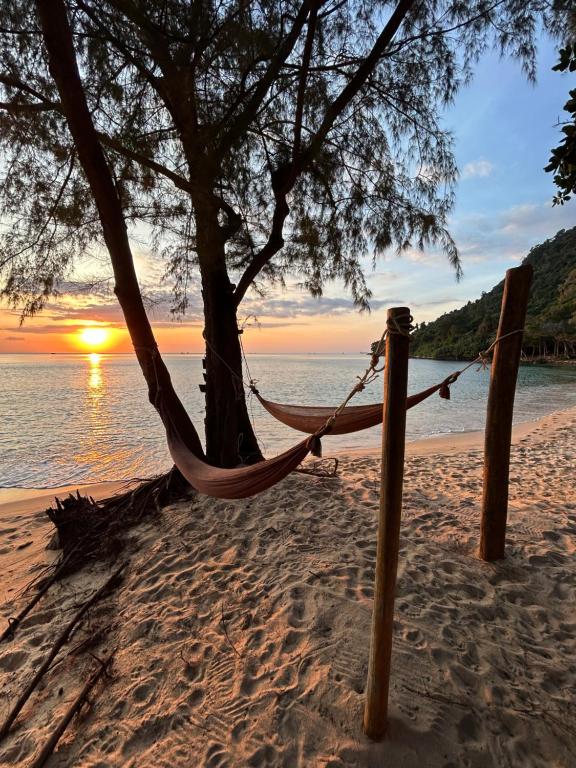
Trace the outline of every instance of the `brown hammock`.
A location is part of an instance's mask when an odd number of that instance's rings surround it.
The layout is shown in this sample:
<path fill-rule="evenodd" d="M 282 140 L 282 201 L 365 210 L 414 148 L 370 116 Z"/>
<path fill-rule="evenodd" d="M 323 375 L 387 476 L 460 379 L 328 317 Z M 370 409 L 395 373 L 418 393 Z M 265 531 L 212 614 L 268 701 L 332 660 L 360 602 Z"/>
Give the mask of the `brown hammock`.
<path fill-rule="evenodd" d="M 245 498 L 261 492 L 273 486 L 295 469 L 312 449 L 315 438 L 309 437 L 278 456 L 252 465 L 229 469 L 220 468 L 209 465 L 194 455 L 179 439 L 177 435 L 168 433 L 168 446 L 174 462 L 180 471 L 192 486 L 206 495 L 223 499 L 236 499 Z"/>
<path fill-rule="evenodd" d="M 382 422 L 382 404 L 346 407 L 328 427 L 327 422 L 336 409 L 329 407 L 308 407 L 288 406 L 269 402 L 258 396 L 260 401 L 267 410 L 286 424 L 302 431 L 313 432 L 312 436 L 307 438 L 278 456 L 252 465 L 230 469 L 214 467 L 197 457 L 180 435 L 176 425 L 168 412 L 164 411 L 162 415 L 166 428 L 169 451 L 175 464 L 182 474 L 195 489 L 209 496 L 224 499 L 237 499 L 250 497 L 273 486 L 295 469 L 309 453 L 319 454 L 320 438 L 324 433 L 341 434 L 366 428 Z M 439 390 L 442 397 L 449 398 L 450 379 L 407 398 L 407 408 L 413 407 Z M 290 413 L 286 416 L 287 408 Z"/>
<path fill-rule="evenodd" d="M 332 407 L 301 406 L 276 403 L 263 398 L 255 387 L 251 387 L 253 392 L 263 407 L 277 420 L 296 430 L 310 434 L 314 434 L 325 425 L 327 421 L 334 413 L 336 409 Z M 376 403 L 371 405 L 348 406 L 338 415 L 328 431 L 332 435 L 352 433 L 380 424 L 383 416 L 383 403 Z M 439 390 L 441 397 L 449 399 L 448 380 L 406 398 L 408 409 L 412 408 Z"/>

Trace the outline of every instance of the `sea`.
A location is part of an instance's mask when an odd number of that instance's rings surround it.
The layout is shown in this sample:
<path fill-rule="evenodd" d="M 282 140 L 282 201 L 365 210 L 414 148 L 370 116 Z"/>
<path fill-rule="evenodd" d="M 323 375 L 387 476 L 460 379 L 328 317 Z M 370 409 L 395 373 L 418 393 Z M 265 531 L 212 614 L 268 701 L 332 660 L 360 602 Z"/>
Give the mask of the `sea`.
<path fill-rule="evenodd" d="M 149 477 L 171 467 L 160 420 L 147 399 L 145 384 L 134 355 L 91 354 L 58 354 L 0 355 L 0 488 L 51 488 L 65 485 Z M 247 356 L 250 372 L 264 398 L 292 404 L 337 406 L 368 365 L 369 357 L 358 354 L 303 354 L 281 355 L 256 354 Z M 407 440 L 484 429 L 489 370 L 475 367 L 468 370 L 452 387 L 450 401 L 435 395 L 408 412 Z M 548 366 L 522 366 L 519 373 L 514 422 L 525 422 L 576 405 L 576 367 Z M 200 434 L 203 428 L 204 407 L 199 385 L 203 380 L 201 355 L 185 354 L 164 356 L 176 388 Z M 302 436 L 269 416 L 252 395 L 247 404 L 264 454 L 271 457 L 299 441 Z M 415 393 L 444 379 L 448 374 L 465 366 L 461 363 L 418 359 L 409 361 L 409 393 Z M 376 427 L 358 433 L 323 438 L 324 455 L 379 446 L 381 429 Z M 351 403 L 374 403 L 382 399 L 382 374 Z"/>

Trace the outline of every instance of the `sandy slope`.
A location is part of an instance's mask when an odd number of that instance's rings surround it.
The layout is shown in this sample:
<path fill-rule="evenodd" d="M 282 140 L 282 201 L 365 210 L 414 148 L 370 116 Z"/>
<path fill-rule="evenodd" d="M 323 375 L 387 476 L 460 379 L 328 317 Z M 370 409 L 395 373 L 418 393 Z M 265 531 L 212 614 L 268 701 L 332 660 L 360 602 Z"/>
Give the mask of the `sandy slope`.
<path fill-rule="evenodd" d="M 377 457 L 353 457 L 343 461 L 339 480 L 327 480 L 295 475 L 252 501 L 222 502 L 199 497 L 166 509 L 160 525 L 144 524 L 132 533 L 131 561 L 123 586 L 94 611 L 68 646 L 65 656 L 21 715 L 12 735 L 0 746 L 0 765 L 25 765 L 96 663 L 85 653 L 68 652 L 103 627 L 108 638 L 93 647 L 96 653 L 118 646 L 114 674 L 93 697 L 93 705 L 66 734 L 50 766 L 130 766 L 134 768 L 272 766 L 431 768 L 546 766 L 576 766 L 576 482 L 575 478 L 576 412 L 551 415 L 518 438 L 513 454 L 508 558 L 490 566 L 476 559 L 482 458 L 477 439 L 464 450 L 435 453 L 443 447 L 413 448 L 408 458 L 395 631 L 389 739 L 373 745 L 362 734 L 361 725 L 373 586 L 377 497 Z M 107 576 L 103 568 L 92 568 L 60 585 L 27 620 L 15 640 L 0 647 L 0 718 L 62 625 L 62 609 L 68 613 Z M 46 530 L 32 517 L 29 529 L 34 540 Z M 15 606 L 7 603 L 1 613 L 11 615 Z"/>

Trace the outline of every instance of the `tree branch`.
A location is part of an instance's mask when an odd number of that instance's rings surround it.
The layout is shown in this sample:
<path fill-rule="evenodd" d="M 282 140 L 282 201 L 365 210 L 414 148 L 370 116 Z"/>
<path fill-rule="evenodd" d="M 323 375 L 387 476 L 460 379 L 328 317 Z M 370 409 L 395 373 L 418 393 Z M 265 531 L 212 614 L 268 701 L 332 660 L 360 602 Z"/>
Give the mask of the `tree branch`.
<path fill-rule="evenodd" d="M 50 105 L 42 103 L 32 104 L 24 102 L 8 101 L 10 102 L 0 102 L 0 109 L 14 115 L 21 113 L 29 113 L 33 114 L 48 111 L 53 111 L 57 105 Z"/>
<path fill-rule="evenodd" d="M 312 163 L 334 123 L 361 89 L 379 62 L 400 26 L 416 0 L 400 0 L 397 6 L 370 51 L 347 84 L 329 107 L 319 128 L 309 141 L 306 148 L 295 157 L 290 165 L 276 170 L 273 174 L 272 184 L 276 202 L 270 235 L 268 241 L 252 260 L 241 277 L 234 294 L 237 307 L 242 300 L 250 285 L 262 269 L 284 245 L 283 227 L 289 212 L 287 196 L 292 189 L 299 175 Z"/>
<path fill-rule="evenodd" d="M 225 135 L 218 146 L 216 153 L 218 159 L 222 158 L 238 138 L 243 134 L 247 127 L 254 119 L 265 97 L 276 77 L 292 51 L 299 37 L 308 16 L 310 9 L 321 7 L 323 0 L 304 0 L 296 16 L 291 29 L 278 48 L 276 55 L 272 57 L 265 73 L 256 86 L 253 94 L 243 111 L 239 115 L 230 129 Z"/>
<path fill-rule="evenodd" d="M 190 193 L 194 187 L 191 181 L 180 175 L 149 157 L 126 147 L 122 142 L 99 131 L 97 133 L 98 137 L 102 143 L 123 156 L 166 177 L 173 182 L 177 188 Z"/>
<path fill-rule="evenodd" d="M 294 139 L 293 144 L 293 162 L 300 152 L 302 128 L 302 124 L 306 91 L 306 85 L 312 52 L 317 19 L 317 8 L 312 8 L 309 17 L 307 34 L 303 52 L 302 63 L 298 88 L 295 115 Z"/>
<path fill-rule="evenodd" d="M 262 269 L 284 245 L 283 228 L 286 219 L 290 211 L 287 201 L 287 193 L 283 192 L 284 185 L 284 178 L 288 169 L 284 168 L 272 172 L 272 184 L 275 196 L 275 205 L 270 234 L 266 243 L 250 262 L 241 277 L 234 292 L 234 300 L 237 308 L 243 299 L 249 287 Z"/>
<path fill-rule="evenodd" d="M 406 16 L 417 0 L 400 0 L 397 6 L 368 54 L 347 84 L 329 107 L 320 126 L 296 162 L 294 171 L 296 176 L 304 170 L 316 156 L 325 138 L 338 118 L 362 88 L 376 67 Z"/>

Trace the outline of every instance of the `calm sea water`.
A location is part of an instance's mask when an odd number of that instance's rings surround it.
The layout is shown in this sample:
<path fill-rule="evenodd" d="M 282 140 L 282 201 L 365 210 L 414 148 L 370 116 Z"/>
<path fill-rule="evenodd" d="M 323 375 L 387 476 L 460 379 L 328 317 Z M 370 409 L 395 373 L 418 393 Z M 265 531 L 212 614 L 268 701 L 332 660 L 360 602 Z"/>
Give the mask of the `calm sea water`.
<path fill-rule="evenodd" d="M 132 355 L 0 355 L 0 487 L 48 488 L 67 484 L 150 476 L 167 468 L 171 465 L 159 419 L 147 400 L 145 384 L 137 364 Z M 337 405 L 367 365 L 367 357 L 359 355 L 251 355 L 248 363 L 264 397 L 276 401 L 305 404 Z M 446 402 L 436 395 L 408 412 L 407 436 L 409 440 L 445 433 L 483 429 L 489 372 L 470 369 L 452 388 L 452 399 Z M 514 420 L 527 421 L 576 404 L 576 369 L 556 367 L 521 367 Z M 203 398 L 197 386 L 202 380 L 201 357 L 193 355 L 167 355 L 166 360 L 177 389 L 200 432 L 203 422 Z M 265 455 L 272 456 L 300 440 L 301 436 L 270 417 L 253 397 L 248 403 Z M 410 363 L 409 392 L 416 392 L 437 382 L 462 365 L 456 363 L 413 359 Z M 348 448 L 372 447 L 379 444 L 380 428 L 374 428 L 363 432 L 323 439 L 325 455 Z M 355 399 L 357 404 L 381 400 L 381 377 Z"/>

